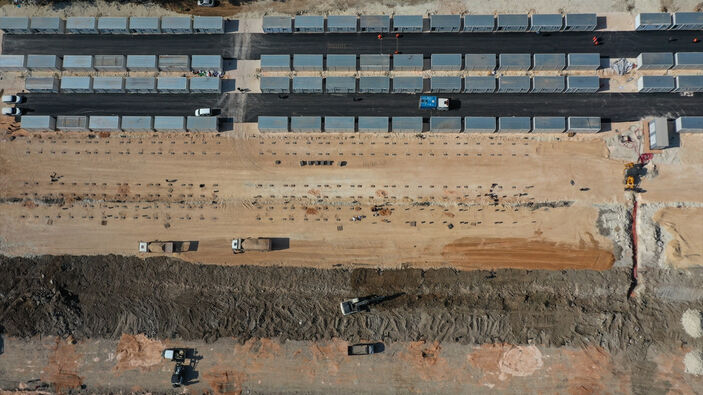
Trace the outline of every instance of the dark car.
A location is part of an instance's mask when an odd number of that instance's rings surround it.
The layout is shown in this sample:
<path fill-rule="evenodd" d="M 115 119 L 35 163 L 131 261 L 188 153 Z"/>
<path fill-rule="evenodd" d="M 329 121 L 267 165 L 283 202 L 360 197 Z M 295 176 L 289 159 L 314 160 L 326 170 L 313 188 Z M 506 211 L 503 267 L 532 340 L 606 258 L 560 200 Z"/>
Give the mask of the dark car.
<path fill-rule="evenodd" d="M 382 343 L 364 343 L 362 344 L 356 344 L 348 346 L 348 355 L 352 356 L 355 355 L 369 355 L 378 353 L 383 352 L 384 348 Z"/>

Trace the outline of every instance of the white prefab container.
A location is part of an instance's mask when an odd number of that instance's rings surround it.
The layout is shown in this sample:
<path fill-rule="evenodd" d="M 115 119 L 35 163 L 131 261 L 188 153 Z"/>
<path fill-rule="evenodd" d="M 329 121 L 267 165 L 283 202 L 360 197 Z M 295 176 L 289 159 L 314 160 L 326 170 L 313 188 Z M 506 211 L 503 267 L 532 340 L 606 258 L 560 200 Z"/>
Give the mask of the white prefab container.
<path fill-rule="evenodd" d="M 221 71 L 223 70 L 223 59 L 222 55 L 191 55 L 191 67 L 192 71 L 196 72 L 201 70 L 205 70 L 210 71 L 210 70 Z"/>
<path fill-rule="evenodd" d="M 358 128 L 359 132 L 385 133 L 389 131 L 389 117 L 365 116 L 359 116 L 358 119 Z"/>
<path fill-rule="evenodd" d="M 287 16 L 263 16 L 263 29 L 264 33 L 292 33 L 292 24 L 293 26 L 292 18 Z"/>
<path fill-rule="evenodd" d="M 126 59 L 125 55 L 94 55 L 94 68 L 99 71 L 126 71 Z"/>
<path fill-rule="evenodd" d="M 60 115 L 56 117 L 56 127 L 58 130 L 69 131 L 89 131 L 88 124 L 88 116 L 62 116 Z"/>
<path fill-rule="evenodd" d="M 200 117 L 194 116 L 187 116 L 187 122 L 186 127 L 188 132 L 218 132 L 218 118 L 213 116 L 204 116 Z"/>
<path fill-rule="evenodd" d="M 323 71 L 323 54 L 293 54 L 293 66 L 294 70 L 299 71 Z"/>
<path fill-rule="evenodd" d="M 686 70 L 703 70 L 703 52 L 677 52 L 674 57 L 675 59 L 675 64 L 673 68 L 679 70 L 685 69 Z"/>
<path fill-rule="evenodd" d="M 577 14 L 567 13 L 564 18 L 564 31 L 592 31 L 596 29 L 597 25 L 597 15 L 594 13 L 585 13 Z"/>
<path fill-rule="evenodd" d="M 566 119 L 563 117 L 540 116 L 532 118 L 532 133 L 563 133 L 566 129 Z"/>
<path fill-rule="evenodd" d="M 529 19 L 527 14 L 497 14 L 497 26 L 496 30 L 499 31 L 512 32 L 527 31 L 529 26 Z"/>
<path fill-rule="evenodd" d="M 353 15 L 331 15 L 327 17 L 327 31 L 330 32 L 344 33 L 345 32 L 357 32 L 358 28 L 358 20 L 357 16 Z"/>
<path fill-rule="evenodd" d="M 56 121 L 55 117 L 46 115 L 42 116 L 25 115 L 21 117 L 21 128 L 27 130 L 39 130 L 52 131 L 56 129 Z"/>
<path fill-rule="evenodd" d="M 464 93 L 491 93 L 495 92 L 496 88 L 496 78 L 492 76 L 466 76 L 465 79 Z"/>
<path fill-rule="evenodd" d="M 675 92 L 703 92 L 703 75 L 683 75 L 676 77 L 676 85 Z"/>
<path fill-rule="evenodd" d="M 134 34 L 156 34 L 161 33 L 160 22 L 160 17 L 129 17 L 129 31 Z"/>
<path fill-rule="evenodd" d="M 418 32 L 418 33 L 423 31 L 423 19 L 422 15 L 394 15 L 393 17 L 392 30 L 395 32 Z"/>
<path fill-rule="evenodd" d="M 362 32 L 377 32 L 375 33 L 390 32 L 390 17 L 386 15 L 361 15 L 359 23 L 361 33 Z"/>
<path fill-rule="evenodd" d="M 465 54 L 465 69 L 468 71 L 492 71 L 496 69 L 497 63 L 496 59 L 496 54 Z"/>
<path fill-rule="evenodd" d="M 260 89 L 262 93 L 289 93 L 291 81 L 289 77 L 260 77 Z"/>
<path fill-rule="evenodd" d="M 601 129 L 601 117 L 568 117 L 567 122 L 567 132 L 582 133 L 598 133 Z"/>
<path fill-rule="evenodd" d="M 533 56 L 533 70 L 541 70 L 560 71 L 564 69 L 566 65 L 564 53 L 534 53 Z"/>
<path fill-rule="evenodd" d="M 193 16 L 193 33 L 213 34 L 217 34 L 224 33 L 224 18 L 220 16 Z"/>
<path fill-rule="evenodd" d="M 389 93 L 390 89 L 390 78 L 383 76 L 363 76 L 359 78 L 359 93 Z"/>
<path fill-rule="evenodd" d="M 638 88 L 638 92 L 645 93 L 662 93 L 671 92 L 675 87 L 675 80 L 673 76 L 641 76 L 638 80 L 637 84 Z"/>
<path fill-rule="evenodd" d="M 322 93 L 323 91 L 322 84 L 323 86 L 323 81 L 322 77 L 293 77 L 292 86 L 292 93 Z"/>
<path fill-rule="evenodd" d="M 392 117 L 391 122 L 391 131 L 398 133 L 421 133 L 423 130 L 423 117 L 411 117 Z"/>
<path fill-rule="evenodd" d="M 188 79 L 185 77 L 157 77 L 157 88 L 158 92 L 163 93 L 188 93 Z"/>
<path fill-rule="evenodd" d="M 161 20 L 161 29 L 163 33 L 180 34 L 190 34 L 193 32 L 192 27 L 192 21 L 190 16 L 183 17 L 169 16 L 164 16 Z"/>
<path fill-rule="evenodd" d="M 0 17 L 0 29 L 6 34 L 29 34 L 33 32 L 30 28 L 30 19 L 27 17 Z"/>
<path fill-rule="evenodd" d="M 533 85 L 531 92 L 534 93 L 560 93 L 564 91 L 565 87 L 565 78 L 562 76 L 536 76 L 532 78 Z"/>
<path fill-rule="evenodd" d="M 461 92 L 462 88 L 462 78 L 459 76 L 433 76 L 430 80 L 430 88 L 431 92 L 440 93 L 457 93 Z"/>
<path fill-rule="evenodd" d="M 93 91 L 96 93 L 125 93 L 124 84 L 124 79 L 121 77 L 93 77 Z"/>
<path fill-rule="evenodd" d="M 497 126 L 496 119 L 495 117 L 475 116 L 465 117 L 464 124 L 464 131 L 467 133 L 495 133 Z"/>
<path fill-rule="evenodd" d="M 7 71 L 22 71 L 26 70 L 26 60 L 25 55 L 0 55 L 0 70 Z"/>
<path fill-rule="evenodd" d="M 499 55 L 499 70 L 506 71 L 528 71 L 531 67 L 531 58 L 530 54 L 512 54 L 504 53 Z"/>
<path fill-rule="evenodd" d="M 190 79 L 190 89 L 191 93 L 221 93 L 222 89 L 222 79 L 215 77 L 194 77 Z"/>
<path fill-rule="evenodd" d="M 88 76 L 66 76 L 61 78 L 61 87 L 60 89 L 62 93 L 92 93 L 92 78 Z"/>
<path fill-rule="evenodd" d="M 498 133 L 526 133 L 530 132 L 531 128 L 531 121 L 530 117 L 499 117 L 498 122 Z"/>
<path fill-rule="evenodd" d="M 569 70 L 597 70 L 600 66 L 600 53 L 569 53 L 567 56 L 568 65 L 567 68 Z"/>
<path fill-rule="evenodd" d="M 130 71 L 158 71 L 158 59 L 156 55 L 127 55 L 127 69 Z"/>
<path fill-rule="evenodd" d="M 423 90 L 423 78 L 419 76 L 417 77 L 394 77 L 392 83 L 393 87 L 392 89 L 393 93 L 421 93 Z"/>
<path fill-rule="evenodd" d="M 327 70 L 332 71 L 356 71 L 357 67 L 357 60 L 356 55 L 350 54 L 330 54 L 326 56 L 326 64 Z"/>
<path fill-rule="evenodd" d="M 679 133 L 703 133 L 703 116 L 684 116 L 676 119 L 675 123 L 676 131 Z"/>
<path fill-rule="evenodd" d="M 359 69 L 362 71 L 386 71 L 390 70 L 390 56 L 383 54 L 361 54 L 359 57 Z"/>
<path fill-rule="evenodd" d="M 422 71 L 424 67 L 424 60 L 422 54 L 393 54 L 393 70 L 400 71 Z M 329 54 L 328 57 L 329 60 Z"/>
<path fill-rule="evenodd" d="M 89 55 L 64 55 L 63 60 L 63 69 L 66 71 L 94 71 L 93 56 Z"/>
<path fill-rule="evenodd" d="M 89 116 L 89 129 L 92 131 L 110 131 L 108 132 L 116 131 L 120 131 L 120 116 Z"/>
<path fill-rule="evenodd" d="M 659 70 L 667 70 L 674 66 L 674 57 L 673 53 L 667 52 L 661 52 L 659 53 L 641 53 L 636 59 L 637 69 L 642 70 L 650 70 L 654 69 Z"/>
<path fill-rule="evenodd" d="M 94 17 L 67 17 L 66 22 L 65 29 L 67 33 L 78 34 L 98 34 L 97 23 L 97 19 Z"/>
<path fill-rule="evenodd" d="M 291 71 L 291 62 L 290 55 L 261 55 L 260 60 L 260 65 L 261 71 Z"/>
<path fill-rule="evenodd" d="M 324 128 L 325 132 L 338 133 L 344 133 L 355 132 L 355 117 L 351 116 L 325 116 L 324 119 Z"/>
<path fill-rule="evenodd" d="M 189 55 L 159 55 L 158 57 L 159 71 L 190 71 L 190 59 Z"/>
<path fill-rule="evenodd" d="M 598 91 L 600 87 L 600 80 L 598 76 L 567 76 L 567 81 L 566 86 L 565 93 L 594 93 Z"/>
<path fill-rule="evenodd" d="M 462 54 L 431 54 L 431 69 L 434 71 L 458 71 L 462 69 Z"/>
<path fill-rule="evenodd" d="M 125 90 L 129 93 L 157 93 L 156 82 L 156 78 L 152 77 L 126 77 L 125 80 Z"/>
<path fill-rule="evenodd" d="M 346 77 L 327 77 L 325 81 L 325 89 L 327 93 L 356 93 L 357 79 L 351 75 Z"/>
<path fill-rule="evenodd" d="M 136 132 L 149 132 L 154 130 L 153 125 L 153 117 L 149 116 L 121 116 L 121 127 L 123 131 Z"/>
<path fill-rule="evenodd" d="M 284 116 L 258 116 L 258 128 L 260 132 L 265 133 L 274 133 L 289 132 L 288 117 Z"/>
<path fill-rule="evenodd" d="M 531 88 L 531 81 L 529 76 L 501 76 L 498 80 L 498 93 L 528 93 Z"/>
<path fill-rule="evenodd" d="M 63 19 L 56 17 L 31 17 L 30 24 L 30 28 L 34 33 L 43 34 L 51 34 L 64 33 L 65 29 L 65 23 Z"/>
<path fill-rule="evenodd" d="M 291 120 L 291 132 L 304 133 L 322 132 L 322 124 L 321 117 L 313 116 L 292 116 L 290 122 Z"/>
<path fill-rule="evenodd" d="M 181 116 L 154 116 L 154 129 L 157 131 L 162 131 L 166 132 L 168 131 L 179 132 L 186 131 L 185 117 Z"/>
<path fill-rule="evenodd" d="M 672 24 L 672 16 L 668 13 L 663 12 L 659 13 L 641 13 L 636 16 L 635 23 L 635 30 L 667 30 Z"/>
<path fill-rule="evenodd" d="M 554 32 L 562 30 L 563 26 L 563 16 L 560 14 L 533 14 L 531 17 L 531 22 L 530 31 L 539 32 Z"/>
<path fill-rule="evenodd" d="M 673 30 L 703 30 L 703 12 L 674 12 L 673 15 L 673 22 L 671 28 Z"/>
<path fill-rule="evenodd" d="M 663 149 L 669 147 L 669 129 L 668 120 L 665 118 L 653 118 L 648 123 L 649 133 L 649 137 L 650 149 Z"/>
<path fill-rule="evenodd" d="M 129 34 L 128 21 L 128 17 L 99 17 L 97 27 L 98 25 L 98 31 L 102 34 Z"/>
<path fill-rule="evenodd" d="M 25 88 L 28 92 L 39 93 L 58 93 L 59 89 L 59 82 L 57 78 L 51 77 L 29 77 L 25 79 Z"/>
<path fill-rule="evenodd" d="M 465 32 L 492 32 L 495 28 L 495 17 L 492 15 L 464 15 L 464 26 L 463 28 Z"/>
<path fill-rule="evenodd" d="M 294 23 L 294 32 L 305 33 L 324 33 L 325 17 L 323 16 L 303 15 L 295 16 Z"/>
<path fill-rule="evenodd" d="M 462 117 L 450 117 L 434 116 L 430 118 L 430 127 L 429 131 L 435 133 L 460 133 L 462 129 Z"/>
<path fill-rule="evenodd" d="M 430 15 L 430 32 L 459 32 L 461 29 L 461 15 Z"/>

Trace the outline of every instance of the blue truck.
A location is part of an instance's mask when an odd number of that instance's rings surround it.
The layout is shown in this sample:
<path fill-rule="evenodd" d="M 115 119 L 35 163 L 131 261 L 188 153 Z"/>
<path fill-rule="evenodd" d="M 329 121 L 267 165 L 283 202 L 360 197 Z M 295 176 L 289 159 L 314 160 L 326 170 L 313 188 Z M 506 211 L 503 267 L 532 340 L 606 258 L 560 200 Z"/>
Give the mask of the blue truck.
<path fill-rule="evenodd" d="M 449 109 L 449 98 L 439 98 L 435 96 L 420 96 L 419 108 L 421 109 L 434 110 L 445 111 Z"/>

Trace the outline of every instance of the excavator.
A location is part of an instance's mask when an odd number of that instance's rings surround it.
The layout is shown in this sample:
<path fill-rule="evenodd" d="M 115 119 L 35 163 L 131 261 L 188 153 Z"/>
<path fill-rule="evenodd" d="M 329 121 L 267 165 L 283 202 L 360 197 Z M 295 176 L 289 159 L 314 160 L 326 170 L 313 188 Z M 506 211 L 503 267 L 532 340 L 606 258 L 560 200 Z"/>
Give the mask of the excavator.
<path fill-rule="evenodd" d="M 624 166 L 624 177 L 625 191 L 630 191 L 641 192 L 639 186 L 641 179 L 647 172 L 645 167 L 652 158 L 652 153 L 646 153 L 639 156 L 637 163 L 633 162 L 626 163 Z"/>

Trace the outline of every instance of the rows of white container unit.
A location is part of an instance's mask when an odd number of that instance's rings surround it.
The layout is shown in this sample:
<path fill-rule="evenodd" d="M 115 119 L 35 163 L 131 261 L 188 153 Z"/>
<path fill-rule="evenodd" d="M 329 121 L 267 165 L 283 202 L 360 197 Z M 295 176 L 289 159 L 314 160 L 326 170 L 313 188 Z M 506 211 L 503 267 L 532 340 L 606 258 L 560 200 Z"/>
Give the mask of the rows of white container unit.
<path fill-rule="evenodd" d="M 218 118 L 213 116 L 130 116 L 78 116 L 23 115 L 21 119 L 21 128 L 30 131 L 51 131 L 55 130 L 81 132 L 118 132 L 122 131 L 137 132 L 171 132 L 217 132 L 219 128 Z"/>
<path fill-rule="evenodd" d="M 0 17 L 0 30 L 7 34 L 62 34 L 66 33 L 75 34 L 216 34 L 225 32 L 225 21 L 223 17 L 215 16 L 165 16 L 163 17 L 70 17 L 64 19 L 57 17 Z"/>
<path fill-rule="evenodd" d="M 224 58 L 220 55 L 62 55 L 31 55 L 0 55 L 0 70 L 7 71 L 57 71 L 90 72 L 96 71 L 107 72 L 142 71 L 199 71 L 204 70 L 222 72 L 224 67 Z"/>

